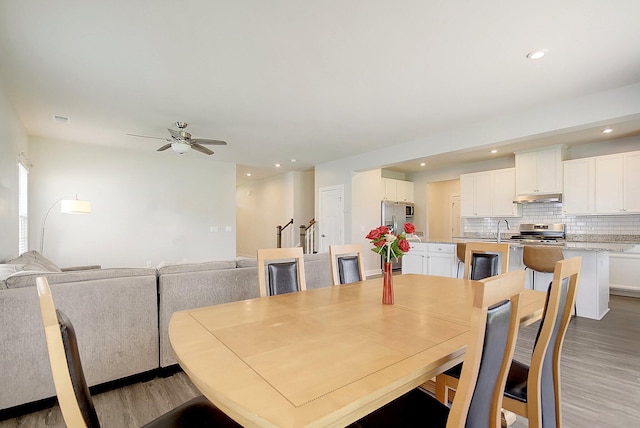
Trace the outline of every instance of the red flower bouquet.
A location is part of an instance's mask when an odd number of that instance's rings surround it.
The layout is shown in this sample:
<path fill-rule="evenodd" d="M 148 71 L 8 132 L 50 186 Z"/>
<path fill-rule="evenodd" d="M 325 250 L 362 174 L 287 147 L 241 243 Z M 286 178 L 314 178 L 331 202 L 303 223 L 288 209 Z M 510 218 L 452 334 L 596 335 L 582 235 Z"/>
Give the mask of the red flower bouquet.
<path fill-rule="evenodd" d="M 405 223 L 404 230 L 401 234 L 397 235 L 390 233 L 387 226 L 381 226 L 372 230 L 367 234 L 366 239 L 370 239 L 373 246 L 372 251 L 384 256 L 386 262 L 390 262 L 392 257 L 395 261 L 410 250 L 410 245 L 406 238 L 406 234 L 415 234 L 415 226 L 410 223 Z"/>

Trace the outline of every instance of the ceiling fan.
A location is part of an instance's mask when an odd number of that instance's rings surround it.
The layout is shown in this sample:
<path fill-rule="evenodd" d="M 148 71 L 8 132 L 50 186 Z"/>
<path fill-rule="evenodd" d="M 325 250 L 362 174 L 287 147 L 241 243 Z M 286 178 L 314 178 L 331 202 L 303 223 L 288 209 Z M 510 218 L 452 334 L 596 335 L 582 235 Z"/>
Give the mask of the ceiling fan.
<path fill-rule="evenodd" d="M 190 133 L 184 130 L 189 125 L 185 122 L 175 122 L 176 127 L 180 129 L 178 131 L 169 128 L 170 138 L 155 137 L 133 134 L 125 134 L 131 136 L 165 140 L 169 142 L 156 150 L 159 151 L 164 151 L 171 147 L 176 153 L 183 154 L 192 149 L 208 155 L 214 154 L 214 152 L 203 145 L 224 145 L 228 144 L 224 141 L 208 139 L 193 139 Z"/>

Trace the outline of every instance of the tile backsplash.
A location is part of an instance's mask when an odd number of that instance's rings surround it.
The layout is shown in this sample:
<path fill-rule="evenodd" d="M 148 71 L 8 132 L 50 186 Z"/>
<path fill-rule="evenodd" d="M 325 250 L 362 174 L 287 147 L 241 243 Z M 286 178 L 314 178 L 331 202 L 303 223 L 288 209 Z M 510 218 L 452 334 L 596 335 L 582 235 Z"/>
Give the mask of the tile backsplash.
<path fill-rule="evenodd" d="M 507 218 L 510 228 L 506 232 L 504 223 L 500 226 L 504 237 L 518 233 L 519 225 L 525 223 L 566 223 L 567 240 L 600 242 L 623 241 L 640 242 L 640 214 L 632 215 L 625 215 L 597 216 L 593 215 L 585 216 L 563 215 L 561 203 L 541 203 L 539 204 L 526 204 L 522 206 L 522 217 L 514 218 Z M 489 237 L 495 235 L 498 221 L 503 218 L 462 218 L 464 237 Z"/>

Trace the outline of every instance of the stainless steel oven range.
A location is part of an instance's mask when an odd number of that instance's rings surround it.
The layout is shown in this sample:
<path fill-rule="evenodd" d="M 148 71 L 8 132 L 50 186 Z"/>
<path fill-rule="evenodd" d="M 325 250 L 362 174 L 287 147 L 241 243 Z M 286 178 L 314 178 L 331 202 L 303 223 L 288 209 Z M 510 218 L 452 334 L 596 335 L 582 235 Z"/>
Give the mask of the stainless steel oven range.
<path fill-rule="evenodd" d="M 510 240 L 525 243 L 563 244 L 566 238 L 565 229 L 565 224 L 561 223 L 552 224 L 538 223 L 536 224 L 521 224 L 519 228 L 519 234 L 511 236 Z"/>

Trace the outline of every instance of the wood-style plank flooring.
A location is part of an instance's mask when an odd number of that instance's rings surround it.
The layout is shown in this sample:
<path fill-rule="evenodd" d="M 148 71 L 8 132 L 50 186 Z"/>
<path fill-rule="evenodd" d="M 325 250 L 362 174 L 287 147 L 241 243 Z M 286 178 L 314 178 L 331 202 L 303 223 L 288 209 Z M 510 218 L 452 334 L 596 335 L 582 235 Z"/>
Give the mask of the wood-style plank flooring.
<path fill-rule="evenodd" d="M 600 322 L 577 317 L 571 321 L 564 344 L 562 363 L 563 424 L 566 428 L 631 427 L 640 426 L 640 299 L 611 296 L 610 311 Z M 168 377 L 158 377 L 104 392 L 94 394 L 94 401 L 102 427 L 138 427 L 195 396 L 199 393 L 184 373 L 178 372 Z M 65 427 L 58 405 L 52 407 L 0 421 L 0 428 L 19 427 Z M 524 362 L 529 362 L 533 341 L 538 327 L 538 323 L 521 330 L 516 351 L 516 358 Z M 513 428 L 528 427 L 526 419 L 519 417 Z"/>

